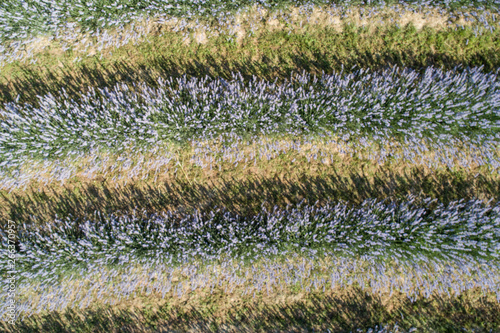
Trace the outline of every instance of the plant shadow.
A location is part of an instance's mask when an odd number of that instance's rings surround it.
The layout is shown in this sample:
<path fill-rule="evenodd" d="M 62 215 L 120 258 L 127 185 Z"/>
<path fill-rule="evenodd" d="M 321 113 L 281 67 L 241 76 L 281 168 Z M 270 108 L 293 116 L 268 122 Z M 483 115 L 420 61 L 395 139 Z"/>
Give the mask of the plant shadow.
<path fill-rule="evenodd" d="M 264 301 L 252 301 L 232 308 L 222 314 L 213 312 L 210 308 L 166 304 L 155 307 L 154 311 L 144 308 L 134 310 L 113 308 L 108 305 L 97 309 L 86 309 L 79 311 L 72 309 L 30 317 L 14 326 L 2 323 L 5 332 L 134 332 L 344 332 L 353 332 L 377 327 L 382 328 L 382 324 L 391 327 L 397 326 L 405 331 L 413 327 L 419 332 L 446 332 L 461 331 L 464 326 L 476 332 L 500 332 L 500 307 L 498 303 L 483 297 L 473 302 L 468 296 L 444 297 L 435 295 L 428 299 L 419 298 L 412 303 L 404 294 L 396 293 L 386 304 L 379 296 L 367 293 L 358 287 L 352 286 L 338 294 L 325 294 L 315 291 L 310 292 L 296 301 L 268 303 Z"/>
<path fill-rule="evenodd" d="M 295 206 L 302 202 L 321 205 L 327 202 L 345 202 L 349 205 L 358 205 L 368 199 L 406 200 L 409 194 L 415 196 L 417 200 L 427 198 L 437 199 L 445 205 L 452 201 L 480 199 L 485 202 L 491 199 L 500 201 L 500 179 L 481 174 L 476 177 L 469 173 L 459 173 L 448 171 L 442 171 L 431 174 L 419 166 L 403 172 L 381 167 L 374 175 L 367 175 L 362 171 L 350 170 L 341 174 L 332 168 L 327 174 L 315 175 L 304 175 L 292 180 L 287 177 L 252 175 L 241 181 L 230 176 L 221 176 L 215 181 L 207 181 L 203 183 L 191 183 L 182 178 L 171 181 L 159 182 L 155 184 L 134 182 L 125 186 L 118 186 L 110 181 L 81 183 L 77 186 L 48 186 L 44 188 L 35 187 L 18 193 L 0 192 L 0 203 L 4 208 L 0 214 L 0 219 L 11 220 L 20 224 L 31 221 L 38 221 L 44 225 L 56 217 L 62 219 L 69 217 L 74 220 L 82 220 L 95 217 L 95 212 L 120 215 L 134 212 L 159 213 L 170 211 L 191 214 L 195 212 L 207 212 L 220 208 L 243 217 L 251 217 L 261 212 L 263 207 L 270 209 L 277 207 L 283 209 L 290 205 Z"/>

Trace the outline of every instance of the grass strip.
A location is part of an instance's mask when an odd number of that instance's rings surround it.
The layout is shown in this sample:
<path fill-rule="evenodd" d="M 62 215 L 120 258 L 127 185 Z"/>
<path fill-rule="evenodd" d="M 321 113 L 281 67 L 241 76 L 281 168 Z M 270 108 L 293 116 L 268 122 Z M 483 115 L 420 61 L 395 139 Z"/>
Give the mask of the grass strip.
<path fill-rule="evenodd" d="M 157 13 L 165 13 L 176 16 L 192 17 L 200 19 L 220 16 L 234 13 L 245 7 L 250 6 L 256 2 L 246 0 L 230 1 L 208 1 L 204 2 L 190 1 L 176 2 L 176 6 L 169 2 L 154 0 L 147 1 L 141 0 L 118 0 L 111 4 L 103 3 L 99 1 L 89 1 L 74 0 L 70 1 L 54 1 L 50 3 L 4 1 L 0 7 L 0 41 L 3 43 L 9 40 L 18 40 L 37 33 L 54 33 L 61 28 L 68 27 L 68 21 L 84 30 L 94 32 L 95 30 L 119 25 L 132 20 L 143 15 L 151 15 Z M 368 8 L 379 5 L 405 4 L 414 7 L 423 7 L 429 4 L 421 1 L 396 1 L 392 0 L 384 1 L 374 0 L 367 3 L 360 1 L 327 1 L 322 0 L 306 1 L 273 0 L 269 1 L 259 1 L 260 5 L 267 9 L 276 11 L 286 9 L 291 5 L 299 4 L 309 6 L 333 5 L 350 6 L 361 5 Z M 497 4 L 492 0 L 480 1 L 473 0 L 445 1 L 433 1 L 433 5 L 450 10 L 469 9 L 497 9 Z"/>
<path fill-rule="evenodd" d="M 27 159 L 16 167 L 6 167 L 1 173 L 0 190 L 20 192 L 22 188 L 60 184 L 79 183 L 108 180 L 117 186 L 140 182 L 152 185 L 157 182 L 175 181 L 179 172 L 190 184 L 208 181 L 220 174 L 240 172 L 241 175 L 251 175 L 276 173 L 275 168 L 285 163 L 294 164 L 305 170 L 302 164 L 312 162 L 323 167 L 346 168 L 342 164 L 366 162 L 372 167 L 378 165 L 387 168 L 396 168 L 417 166 L 426 168 L 431 172 L 438 170 L 464 171 L 475 175 L 496 173 L 500 166 L 500 152 L 495 141 L 474 141 L 464 142 L 452 140 L 446 145 L 435 143 L 430 140 L 406 139 L 404 144 L 393 140 L 382 140 L 372 141 L 368 138 L 345 139 L 336 137 L 322 138 L 309 137 L 297 138 L 280 138 L 263 137 L 248 141 L 237 140 L 229 145 L 216 141 L 198 142 L 194 141 L 184 147 L 162 147 L 158 145 L 150 150 L 137 149 L 127 150 L 120 154 L 92 150 L 87 154 L 82 153 L 72 158 L 51 160 L 43 159 Z M 269 171 L 264 173 L 263 167 Z"/>
<path fill-rule="evenodd" d="M 354 256 L 348 257 L 330 253 L 326 256 L 312 255 L 300 251 L 276 257 L 266 257 L 247 263 L 222 256 L 219 261 L 201 262 L 197 261 L 175 265 L 150 262 L 141 264 L 135 260 L 126 266 L 106 267 L 99 265 L 78 271 L 67 271 L 62 279 L 42 282 L 31 280 L 18 283 L 19 297 L 18 318 L 23 321 L 78 309 L 80 313 L 107 305 L 117 309 L 134 309 L 160 305 L 183 305 L 202 310 L 210 302 L 210 308 L 220 314 L 250 301 L 269 304 L 277 300 L 287 302 L 307 299 L 314 294 L 336 295 L 343 290 L 354 287 L 359 291 L 378 299 L 384 304 L 391 303 L 391 297 L 413 303 L 423 301 L 433 302 L 437 298 L 443 300 L 479 298 L 491 302 L 500 298 L 496 285 L 498 278 L 498 267 L 493 262 L 481 263 L 469 259 L 464 261 L 426 259 L 422 261 L 401 261 L 396 257 L 377 263 Z M 340 316 L 344 309 L 337 309 Z"/>

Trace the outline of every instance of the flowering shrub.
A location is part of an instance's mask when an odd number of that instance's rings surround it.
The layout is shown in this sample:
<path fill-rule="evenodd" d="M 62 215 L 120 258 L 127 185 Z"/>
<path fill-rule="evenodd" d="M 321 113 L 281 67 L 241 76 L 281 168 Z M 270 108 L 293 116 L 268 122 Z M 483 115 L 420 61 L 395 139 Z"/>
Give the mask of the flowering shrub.
<path fill-rule="evenodd" d="M 80 101 L 56 100 L 49 95 L 40 99 L 40 108 L 9 103 L 1 112 L 0 155 L 3 164 L 10 163 L 16 164 L 22 156 L 60 157 L 79 151 L 87 151 L 94 146 L 121 151 L 124 147 L 155 146 L 162 142 L 185 142 L 189 140 L 212 140 L 221 135 L 229 141 L 236 136 L 256 134 L 272 135 L 285 133 L 293 136 L 310 133 L 329 133 L 346 138 L 367 135 L 375 139 L 380 138 L 428 137 L 443 142 L 452 138 L 477 138 L 480 134 L 498 142 L 500 119 L 498 111 L 500 106 L 499 85 L 496 74 L 482 74 L 476 68 L 460 74 L 428 68 L 422 76 L 413 70 L 393 68 L 379 73 L 362 70 L 346 75 L 338 73 L 317 78 L 307 74 L 297 75 L 294 80 L 279 86 L 274 83 L 254 80 L 245 83 L 242 77 L 236 75 L 234 81 L 180 78 L 175 88 L 173 80 L 160 81 L 161 89 L 151 89 L 144 86 L 142 95 L 129 91 L 125 85 L 117 86 L 111 91 L 105 89 L 90 93 Z"/>
<path fill-rule="evenodd" d="M 334 169 L 339 155 L 375 162 L 382 168 L 390 168 L 395 160 L 409 166 L 425 165 L 431 171 L 443 167 L 451 173 L 463 168 L 472 173 L 497 175 L 500 165 L 500 85 L 497 72 L 483 73 L 483 67 L 459 68 L 447 71 L 431 67 L 416 69 L 393 66 L 384 70 L 356 69 L 318 76 L 298 72 L 279 83 L 254 78 L 246 81 L 241 73 L 232 72 L 232 78 L 160 77 L 156 88 L 135 81 L 133 92 L 124 82 L 111 88 L 92 88 L 76 100 L 63 89 L 60 97 L 37 95 L 39 106 L 14 101 L 0 107 L 0 196 L 13 209 L 31 213 L 21 195 L 30 185 L 98 179 L 109 175 L 110 184 L 147 179 L 149 187 L 174 168 L 190 182 L 184 167 L 201 170 L 207 174 L 216 169 L 255 166 L 259 161 L 326 165 Z M 10 238 L 16 233 L 15 283 L 20 295 L 15 311 L 22 320 L 45 313 L 100 304 L 117 305 L 120 301 L 148 296 L 157 299 L 183 297 L 193 292 L 221 290 L 226 294 L 237 292 L 240 296 L 295 291 L 330 291 L 355 286 L 380 296 L 400 292 L 413 302 L 438 296 L 454 297 L 479 290 L 500 302 L 500 203 L 495 201 L 495 183 L 473 200 L 446 201 L 410 195 L 404 200 L 378 199 L 366 191 L 356 203 L 337 200 L 313 204 L 308 202 L 269 209 L 257 202 L 257 214 L 239 214 L 227 208 L 207 207 L 188 213 L 180 199 L 175 210 L 165 210 L 141 201 L 136 211 L 95 212 L 94 217 L 70 216 L 46 220 L 28 219 L 23 223 L 11 223 Z M 205 15 L 223 22 L 237 9 L 252 2 L 115 0 L 111 5 L 101 1 L 24 1 L 0 3 L 0 46 L 0 62 L 23 58 L 28 38 L 49 32 L 51 40 L 76 39 L 75 35 L 66 34 L 64 29 L 85 31 L 100 40 L 100 52 L 106 43 L 119 47 L 147 32 L 150 28 L 125 36 L 100 31 L 113 26 L 123 30 L 125 25 L 146 15 L 164 23 L 171 23 L 188 38 L 189 29 L 204 28 L 203 36 L 194 39 L 202 43 L 213 31 L 198 21 Z M 495 7 L 498 1 L 481 1 L 466 21 L 475 21 L 474 34 L 493 32 L 497 26 L 496 13 L 484 11 Z M 7 277 L 13 266 L 9 253 L 9 234 L 1 228 L 0 271 Z M 314 6 L 323 3 L 347 16 L 356 2 L 337 3 L 317 1 L 300 8 L 300 13 L 314 12 Z M 386 2 L 368 1 L 359 9 L 360 17 L 370 19 Z M 440 12 L 458 18 L 462 1 L 440 1 Z M 0 319 L 8 316 L 10 292 L 0 291 Z M 406 2 L 403 11 L 421 12 L 429 2 Z M 243 38 L 239 23 L 226 23 L 230 36 Z M 291 4 L 287 1 L 260 1 L 268 9 Z M 370 329 L 369 332 L 399 331 L 397 326 Z M 41 211 L 45 193 L 33 201 Z M 280 25 L 275 11 L 267 24 Z M 131 191 L 137 195 L 129 201 L 152 199 Z M 281 17 L 291 30 L 291 17 Z M 249 192 L 240 191 L 244 196 L 248 207 Z M 184 17 L 168 20 L 166 14 Z M 339 177 L 340 191 L 347 187 Z M 88 202 L 81 211 L 86 212 L 92 205 Z M 197 23 L 190 28 L 185 18 Z M 465 173 L 455 172 L 455 181 Z M 447 187 L 435 192 L 443 195 Z M 82 44 L 92 45 L 85 37 Z"/>

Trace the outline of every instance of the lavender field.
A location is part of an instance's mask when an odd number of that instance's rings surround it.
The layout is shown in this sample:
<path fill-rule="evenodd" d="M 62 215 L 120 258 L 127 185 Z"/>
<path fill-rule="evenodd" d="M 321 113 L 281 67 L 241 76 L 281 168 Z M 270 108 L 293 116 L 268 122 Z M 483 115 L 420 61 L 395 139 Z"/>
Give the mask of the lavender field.
<path fill-rule="evenodd" d="M 498 4 L 494 1 L 385 2 L 381 1 L 338 2 L 238 1 L 52 1 L 6 1 L 0 4 L 0 269 L 3 283 L 0 298 L 1 331 L 16 332 L 500 332 L 500 36 L 498 32 Z"/>

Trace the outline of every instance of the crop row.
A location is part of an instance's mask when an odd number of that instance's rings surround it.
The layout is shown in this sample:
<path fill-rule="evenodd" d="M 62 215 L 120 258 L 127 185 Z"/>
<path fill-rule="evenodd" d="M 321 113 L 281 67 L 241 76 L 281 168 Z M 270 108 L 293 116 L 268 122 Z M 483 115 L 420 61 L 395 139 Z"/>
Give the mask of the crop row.
<path fill-rule="evenodd" d="M 117 85 L 113 90 L 103 89 L 93 90 L 79 101 L 64 99 L 57 100 L 50 96 L 40 97 L 40 108 L 9 103 L 0 112 L 2 119 L 0 135 L 0 158 L 4 164 L 18 164 L 21 157 L 28 156 L 59 158 L 78 151 L 88 151 L 92 148 L 103 148 L 120 151 L 127 147 L 151 147 L 163 142 L 185 143 L 189 140 L 212 140 L 221 135 L 230 139 L 238 136 L 287 134 L 294 136 L 307 133 L 330 134 L 346 138 L 366 135 L 375 138 L 395 137 L 401 140 L 405 137 L 423 138 L 428 137 L 443 142 L 452 138 L 476 138 L 480 135 L 498 141 L 500 125 L 500 89 L 496 74 L 482 74 L 477 67 L 460 73 L 429 68 L 422 75 L 413 70 L 394 68 L 379 72 L 361 69 L 351 74 L 336 73 L 318 78 L 309 74 L 297 75 L 284 84 L 253 80 L 246 82 L 236 74 L 233 81 L 187 78 L 160 80 L 160 89 L 152 89 L 142 85 L 142 93 L 130 92 L 126 85 Z"/>
<path fill-rule="evenodd" d="M 251 6 L 255 2 L 249 1 L 205 1 L 201 0 L 181 1 L 177 0 L 167 2 L 159 0 L 144 1 L 116 0 L 109 5 L 98 1 L 71 0 L 73 1 L 47 0 L 38 2 L 22 0 L 18 2 L 8 1 L 2 2 L 0 9 L 0 37 L 3 41 L 21 39 L 40 33 L 53 33 L 60 29 L 77 25 L 83 30 L 92 31 L 118 26 L 144 16 L 152 16 L 158 13 L 163 13 L 174 16 L 189 18 L 200 18 L 205 17 L 220 18 L 225 15 L 229 15 L 239 9 Z M 367 5 L 371 7 L 383 7 L 387 4 L 405 4 L 409 10 L 430 5 L 431 1 L 406 1 L 402 2 L 390 1 L 330 1 L 301 1 L 297 4 L 309 7 L 324 5 L 347 7 L 355 5 Z M 498 1 L 469 1 L 465 7 L 463 1 L 433 1 L 432 5 L 448 9 L 467 8 L 475 7 L 478 11 L 488 8 L 498 9 Z M 277 6 L 281 8 L 298 3 L 287 1 L 269 1 L 259 1 L 260 6 L 271 9 Z"/>
<path fill-rule="evenodd" d="M 87 153 L 79 152 L 76 156 L 60 159 L 39 161 L 28 158 L 22 160 L 17 167 L 8 167 L 8 160 L 0 163 L 4 167 L 0 172 L 0 190 L 10 191 L 22 188 L 26 189 L 30 184 L 37 183 L 47 185 L 57 183 L 61 186 L 73 179 L 92 180 L 101 177 L 125 184 L 139 180 L 147 180 L 155 183 L 171 172 L 184 178 L 184 171 L 199 168 L 204 171 L 234 169 L 239 166 L 245 169 L 283 158 L 287 158 L 291 163 L 300 164 L 305 157 L 308 162 L 314 161 L 326 165 L 334 165 L 339 158 L 347 157 L 367 161 L 380 165 L 388 163 L 410 166 L 424 166 L 433 172 L 440 169 L 459 170 L 469 170 L 479 175 L 478 167 L 487 168 L 489 172 L 496 173 L 500 168 L 500 153 L 497 140 L 471 140 L 463 142 L 453 138 L 445 145 L 436 143 L 429 139 L 405 138 L 405 142 L 398 142 L 382 137 L 377 143 L 364 137 L 350 140 L 329 137 L 317 138 L 298 137 L 293 139 L 272 139 L 260 137 L 246 140 L 236 137 L 232 143 L 222 144 L 222 139 L 209 142 L 195 141 L 190 142 L 190 147 L 178 150 L 157 146 L 151 149 L 137 149 L 117 154 L 104 153 L 94 149 Z"/>
<path fill-rule="evenodd" d="M 414 198 L 406 202 L 387 202 L 367 199 L 360 207 L 351 207 L 347 203 L 328 204 L 317 207 L 309 205 L 299 205 L 295 208 L 266 210 L 250 218 L 242 217 L 220 209 L 206 213 L 186 214 L 171 211 L 163 214 L 142 214 L 122 215 L 96 213 L 95 218 L 82 221 L 68 218 L 39 226 L 24 224 L 18 229 L 19 247 L 17 266 L 23 279 L 35 279 L 52 280 L 57 279 L 63 271 L 94 264 L 105 265 L 129 265 L 136 262 L 151 262 L 157 264 L 175 264 L 197 260 L 211 262 L 223 255 L 248 262 L 261 258 L 283 255 L 289 251 L 298 251 L 315 254 L 326 250 L 352 256 L 375 260 L 407 260 L 428 257 L 446 259 L 468 258 L 472 260 L 493 260 L 500 255 L 500 213 L 498 204 L 486 205 L 479 201 L 453 202 L 446 206 L 427 199 L 417 204 Z M 7 234 L 3 233 L 2 267 L 7 267 Z"/>

